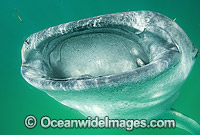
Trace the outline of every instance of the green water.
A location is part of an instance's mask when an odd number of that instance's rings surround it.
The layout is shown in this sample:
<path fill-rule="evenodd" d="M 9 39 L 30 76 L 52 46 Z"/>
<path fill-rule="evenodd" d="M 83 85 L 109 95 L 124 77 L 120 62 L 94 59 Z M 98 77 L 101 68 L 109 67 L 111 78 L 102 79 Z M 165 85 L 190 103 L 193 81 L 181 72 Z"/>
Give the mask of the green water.
<path fill-rule="evenodd" d="M 25 0 L 17 1 L 11 0 L 13 1 L 0 0 L 0 11 L 1 15 L 0 24 L 0 51 L 1 64 L 0 68 L 1 73 L 0 98 L 0 135 L 91 135 L 148 135 L 188 135 L 189 133 L 180 129 L 139 129 L 129 132 L 123 129 L 51 129 L 44 129 L 38 125 L 33 129 L 27 129 L 24 125 L 24 120 L 27 115 L 35 115 L 38 120 L 43 116 L 46 115 L 56 119 L 81 119 L 85 117 L 76 111 L 60 104 L 43 92 L 29 85 L 22 77 L 20 73 L 21 59 L 21 48 L 24 41 L 30 34 L 37 32 L 46 28 L 68 22 L 99 15 L 120 12 L 143 10 L 155 11 L 163 14 L 172 19 L 176 18 L 176 22 L 180 25 L 199 50 L 200 48 L 200 16 L 199 18 L 200 10 L 200 1 L 196 0 L 168 0 L 164 1 L 158 0 L 135 0 L 111 1 L 107 0 L 97 1 L 90 0 L 80 1 L 57 0 L 53 1 L 43 0 L 35 0 L 29 1 Z M 200 58 L 198 58 L 189 77 L 181 88 L 180 96 L 173 107 L 186 114 L 200 123 L 200 71 L 199 67 L 200 63 Z M 21 22 L 16 13 L 16 9 L 23 22 Z"/>

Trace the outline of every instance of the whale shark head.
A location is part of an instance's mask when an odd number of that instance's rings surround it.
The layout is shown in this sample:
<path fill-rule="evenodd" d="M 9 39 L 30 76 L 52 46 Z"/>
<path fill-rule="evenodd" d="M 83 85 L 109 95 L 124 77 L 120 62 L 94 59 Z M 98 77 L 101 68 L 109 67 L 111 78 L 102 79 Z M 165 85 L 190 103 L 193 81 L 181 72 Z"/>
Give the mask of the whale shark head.
<path fill-rule="evenodd" d="M 26 81 L 35 87 L 44 91 L 59 102 L 69 107 L 76 109 L 86 116 L 99 116 L 101 117 L 108 116 L 112 118 L 151 118 L 160 114 L 171 107 L 177 98 L 179 93 L 179 89 L 187 77 L 194 63 L 198 53 L 197 49 L 184 32 L 175 22 L 163 15 L 149 11 L 133 11 L 99 16 L 68 23 L 49 28 L 34 34 L 27 38 L 22 49 L 22 60 L 21 73 Z"/>

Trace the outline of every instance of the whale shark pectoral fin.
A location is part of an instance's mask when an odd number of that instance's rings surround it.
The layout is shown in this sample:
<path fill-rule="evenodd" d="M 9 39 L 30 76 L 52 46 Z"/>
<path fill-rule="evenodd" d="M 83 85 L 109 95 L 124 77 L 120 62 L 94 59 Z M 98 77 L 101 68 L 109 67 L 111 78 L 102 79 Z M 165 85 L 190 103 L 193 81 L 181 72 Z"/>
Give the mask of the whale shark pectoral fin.
<path fill-rule="evenodd" d="M 183 129 L 187 131 L 193 135 L 200 135 L 200 127 L 199 123 L 196 122 L 196 121 L 185 115 L 172 108 L 173 109 L 169 109 L 171 110 L 165 112 L 159 116 L 159 118 L 170 119 L 174 119 L 176 123 L 176 127 Z"/>

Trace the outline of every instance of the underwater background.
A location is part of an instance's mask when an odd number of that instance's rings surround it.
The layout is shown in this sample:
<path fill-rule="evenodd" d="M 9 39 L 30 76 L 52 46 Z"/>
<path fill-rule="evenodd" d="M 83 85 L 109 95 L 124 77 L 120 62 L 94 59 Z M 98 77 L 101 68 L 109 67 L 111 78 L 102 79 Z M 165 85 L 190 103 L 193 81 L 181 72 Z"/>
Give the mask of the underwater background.
<path fill-rule="evenodd" d="M 0 72 L 1 72 L 0 83 L 0 135 L 95 135 L 165 135 L 189 135 L 189 133 L 179 128 L 173 129 L 161 129 L 157 128 L 153 129 L 136 129 L 129 132 L 124 129 L 64 129 L 54 128 L 43 129 L 39 124 L 33 129 L 26 128 L 24 124 L 24 120 L 27 115 L 34 115 L 39 121 L 42 116 L 48 116 L 54 119 L 84 119 L 86 118 L 77 111 L 63 105 L 56 101 L 45 93 L 28 84 L 23 78 L 20 73 L 21 59 L 21 50 L 24 40 L 30 35 L 41 30 L 64 23 L 100 15 L 121 12 L 144 10 L 148 10 L 158 12 L 176 21 L 186 33 L 194 44 L 200 50 L 200 0 L 168 0 L 164 1 L 160 0 L 103 0 L 99 1 L 89 0 L 75 0 L 77 1 L 70 0 L 17 0 L 0 0 L 0 57 L 1 61 Z M 189 76 L 181 88 L 180 96 L 173 106 L 175 109 L 185 114 L 200 123 L 200 58 L 199 56 Z"/>

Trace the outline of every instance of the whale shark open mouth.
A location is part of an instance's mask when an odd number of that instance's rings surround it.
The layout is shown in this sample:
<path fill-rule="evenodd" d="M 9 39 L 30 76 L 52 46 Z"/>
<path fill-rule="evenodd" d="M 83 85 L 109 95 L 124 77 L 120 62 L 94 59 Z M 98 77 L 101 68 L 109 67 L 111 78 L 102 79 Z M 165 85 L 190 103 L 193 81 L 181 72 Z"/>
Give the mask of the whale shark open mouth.
<path fill-rule="evenodd" d="M 133 27 L 133 25 L 138 23 L 133 15 L 128 17 L 132 17 L 132 25 L 125 25 L 124 22 L 127 22 L 127 18 L 119 14 L 115 14 L 120 17 L 121 21 L 117 20 L 116 22 L 110 23 L 108 22 L 107 18 L 102 16 L 83 20 L 62 25 L 42 31 L 31 36 L 27 39 L 24 45 L 22 54 L 25 56 L 22 68 L 22 74 L 29 80 L 37 79 L 51 81 L 84 80 L 94 78 L 98 81 L 100 79 L 103 86 L 103 79 L 107 85 L 109 80 L 111 85 L 114 78 L 114 83 L 118 83 L 128 81 L 131 75 L 137 77 L 138 73 L 147 75 L 137 79 L 142 79 L 150 73 L 152 77 L 161 73 L 166 68 L 170 69 L 170 67 L 176 64 L 180 61 L 180 51 L 176 42 L 166 30 L 156 25 L 151 26 L 151 20 L 147 17 L 142 20 L 140 26 Z M 120 77 L 120 80 L 116 81 L 116 76 Z M 87 89 L 87 84 L 84 85 Z M 53 87 L 58 85 L 54 85 Z"/>
<path fill-rule="evenodd" d="M 90 18 L 68 23 L 49 28 L 32 35 L 25 40 L 22 50 L 22 61 L 21 72 L 26 81 L 35 87 L 44 91 L 59 102 L 72 108 L 76 109 L 86 116 L 99 116 L 101 117 L 108 116 L 112 118 L 144 118 L 149 119 L 160 115 L 170 109 L 176 100 L 179 94 L 179 89 L 189 74 L 197 56 L 198 51 L 184 32 L 174 21 L 160 14 L 149 11 L 137 11 L 133 12 L 129 12 L 104 15 Z M 192 133 L 198 133 L 199 125 L 186 116 L 178 115 L 174 118 L 183 123 L 179 126 Z M 174 117 L 176 112 L 172 111 L 167 111 L 167 116 Z M 187 127 L 187 122 L 192 123 L 195 125 L 190 128 Z"/>
<path fill-rule="evenodd" d="M 121 26 L 106 26 L 102 28 L 95 28 L 87 30 L 79 30 L 72 34 L 68 34 L 61 37 L 63 39 L 58 38 L 52 40 L 43 48 L 47 50 L 43 55 L 46 55 L 48 61 L 47 62 L 49 66 L 53 72 L 51 78 L 61 79 L 62 78 L 69 78 L 96 77 L 109 75 L 118 74 L 125 72 L 130 72 L 138 68 L 160 59 L 169 55 L 178 55 L 179 51 L 177 47 L 173 42 L 169 42 L 158 35 L 152 33 L 145 30 L 140 33 L 132 28 Z M 49 49 L 48 46 L 56 46 L 53 48 Z M 62 41 L 57 42 L 58 39 Z"/>

